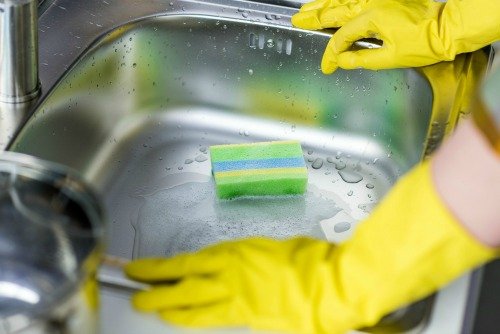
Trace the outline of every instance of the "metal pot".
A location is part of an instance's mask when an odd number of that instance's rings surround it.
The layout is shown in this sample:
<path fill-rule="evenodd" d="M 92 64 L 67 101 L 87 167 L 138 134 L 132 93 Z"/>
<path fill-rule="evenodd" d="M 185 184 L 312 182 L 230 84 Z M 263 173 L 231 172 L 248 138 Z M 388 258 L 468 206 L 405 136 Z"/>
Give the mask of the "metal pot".
<path fill-rule="evenodd" d="M 97 333 L 98 323 L 98 290 L 95 278 L 103 243 L 104 225 L 103 213 L 96 197 L 79 176 L 64 167 L 24 155 L 12 153 L 1 153 L 0 158 L 0 333 Z"/>

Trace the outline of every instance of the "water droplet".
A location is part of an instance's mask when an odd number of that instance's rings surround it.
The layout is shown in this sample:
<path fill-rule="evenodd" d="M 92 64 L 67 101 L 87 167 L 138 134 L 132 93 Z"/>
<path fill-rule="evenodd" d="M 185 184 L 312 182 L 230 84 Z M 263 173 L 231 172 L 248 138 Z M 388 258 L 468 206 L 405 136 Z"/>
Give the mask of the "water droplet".
<path fill-rule="evenodd" d="M 207 160 L 208 159 L 206 155 L 201 154 L 197 156 L 196 156 L 194 160 L 197 162 L 203 162 Z"/>
<path fill-rule="evenodd" d="M 183 168 L 184 167 L 180 166 L 179 165 L 178 170 L 183 170 Z"/>
<path fill-rule="evenodd" d="M 268 20 L 272 20 L 272 18 L 271 14 L 265 14 L 265 18 Z"/>
<path fill-rule="evenodd" d="M 133 63 L 132 65 L 134 69 L 135 68 L 137 67 L 137 63 Z"/>
<path fill-rule="evenodd" d="M 310 157 L 306 160 L 309 162 L 313 162 L 314 160 L 314 158 L 312 157 Z"/>
<path fill-rule="evenodd" d="M 249 131 L 245 130 L 243 133 L 244 133 L 244 136 L 249 136 Z"/>
<path fill-rule="evenodd" d="M 374 185 L 369 183 L 365 185 L 367 186 L 366 187 L 369 189 L 373 189 L 374 187 Z"/>
<path fill-rule="evenodd" d="M 266 46 L 269 48 L 271 48 L 275 46 L 275 44 L 274 40 L 270 39 L 268 39 L 266 43 Z"/>
<path fill-rule="evenodd" d="M 353 191 L 351 189 L 347 194 L 348 196 L 352 196 L 353 195 Z"/>
<path fill-rule="evenodd" d="M 341 170 L 345 168 L 346 168 L 346 163 L 342 161 L 337 162 L 335 163 L 335 167 L 337 170 Z"/>
<path fill-rule="evenodd" d="M 205 146 L 203 146 L 199 148 L 199 151 L 203 153 L 206 153 L 207 151 L 207 147 Z"/>
<path fill-rule="evenodd" d="M 243 12 L 242 15 L 243 18 L 246 18 L 250 15 L 246 12 Z"/>
<path fill-rule="evenodd" d="M 323 165 L 323 159 L 321 158 L 316 158 L 312 164 L 312 167 L 315 169 L 320 169 Z"/>
<path fill-rule="evenodd" d="M 253 69 L 249 69 L 248 71 L 249 75 L 253 75 L 254 72 Z"/>
<path fill-rule="evenodd" d="M 334 225 L 334 231 L 337 233 L 341 233 L 346 231 L 350 229 L 351 225 L 349 222 L 340 222 Z"/>
<path fill-rule="evenodd" d="M 327 156 L 326 161 L 330 163 L 334 163 L 334 159 L 332 157 L 328 157 Z"/>
<path fill-rule="evenodd" d="M 185 162 L 185 164 L 190 164 L 194 161 L 191 159 L 186 159 Z"/>
<path fill-rule="evenodd" d="M 366 213 L 370 213 L 376 205 L 378 203 L 366 203 L 362 204 L 359 204 L 358 207 L 360 209 Z"/>
<path fill-rule="evenodd" d="M 338 173 L 341 177 L 346 183 L 357 183 L 363 180 L 363 176 L 360 174 L 356 172 L 352 171 L 347 171 L 341 170 L 343 171 L 338 171 Z"/>

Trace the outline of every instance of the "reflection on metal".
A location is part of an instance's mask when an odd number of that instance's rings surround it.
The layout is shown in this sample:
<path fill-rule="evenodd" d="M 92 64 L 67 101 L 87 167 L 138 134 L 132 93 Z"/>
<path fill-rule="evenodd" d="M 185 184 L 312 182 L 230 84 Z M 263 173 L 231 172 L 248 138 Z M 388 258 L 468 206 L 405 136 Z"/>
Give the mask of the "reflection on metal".
<path fill-rule="evenodd" d="M 95 196 L 76 174 L 64 167 L 23 155 L 4 151 L 0 159 L 0 333 L 37 334 L 93 334 L 97 332 L 96 285 L 96 270 L 101 256 L 105 222 L 102 210 Z"/>
<path fill-rule="evenodd" d="M 424 67 L 417 69 L 428 81 L 432 88 L 434 100 L 430 125 L 425 139 L 423 159 L 429 157 L 439 146 L 442 142 L 444 138 L 453 132 L 457 124 L 461 119 L 470 115 L 472 107 L 472 99 L 478 87 L 488 68 L 489 59 L 492 54 L 490 47 L 473 53 L 458 55 L 453 62 L 444 62 L 429 66 Z"/>
<path fill-rule="evenodd" d="M 0 281 L 0 294 L 1 298 L 11 299 L 21 301 L 19 302 L 35 305 L 40 301 L 40 294 L 32 289 L 25 287 L 14 282 Z"/>
<path fill-rule="evenodd" d="M 38 49 L 37 0 L 26 0 L 22 1 L 6 0 L 0 4 L 1 8 L 0 19 L 0 102 L 15 103 L 21 103 L 34 99 L 38 94 L 40 89 L 38 78 Z"/>
<path fill-rule="evenodd" d="M 34 101 L 32 99 L 31 101 L 19 103 L 4 103 L 0 102 L 0 151 L 4 151 L 14 136 L 16 132 L 23 124 L 34 105 Z"/>
<path fill-rule="evenodd" d="M 271 33 L 269 38 L 269 34 L 259 33 L 261 34 L 250 33 L 249 36 L 249 44 L 248 44 L 251 49 L 257 49 L 263 50 L 267 52 L 274 51 L 278 53 L 284 53 L 287 55 L 291 55 L 292 51 L 292 40 L 288 38 L 284 39 L 280 37 L 273 33 Z"/>

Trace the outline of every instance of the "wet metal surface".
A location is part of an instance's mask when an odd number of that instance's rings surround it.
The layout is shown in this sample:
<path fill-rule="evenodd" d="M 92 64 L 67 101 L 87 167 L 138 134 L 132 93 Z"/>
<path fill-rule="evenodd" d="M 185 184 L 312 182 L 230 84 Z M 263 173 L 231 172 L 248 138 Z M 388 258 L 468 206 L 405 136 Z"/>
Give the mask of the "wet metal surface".
<path fill-rule="evenodd" d="M 291 28 L 289 22 L 293 9 L 241 1 L 219 1 L 219 5 L 190 1 L 152 1 L 139 8 L 131 1 L 123 1 L 121 11 L 112 12 L 113 0 L 94 3 L 103 12 L 83 10 L 83 4 L 63 0 L 45 9 L 41 18 L 42 56 L 57 38 L 49 29 L 67 29 L 64 36 L 72 36 L 65 49 L 57 42 L 52 56 L 41 58 L 42 99 L 34 113 L 12 144 L 11 149 L 68 165 L 79 171 L 102 194 L 109 218 L 108 255 L 125 259 L 154 255 L 170 255 L 193 250 L 219 241 L 253 235 L 264 235 L 281 238 L 302 234 L 337 242 L 349 238 L 359 221 L 366 216 L 401 175 L 421 160 L 428 149 L 428 137 L 435 110 L 450 110 L 450 100 L 436 99 L 429 79 L 413 69 L 383 71 L 341 70 L 330 76 L 321 75 L 319 67 L 322 52 L 329 38 L 329 34 L 307 32 Z M 308 192 L 303 196 L 266 199 L 247 199 L 220 201 L 215 199 L 207 147 L 211 145 L 289 139 L 301 141 L 309 172 Z M 432 302 L 427 301 L 393 314 L 386 332 L 420 328 Z M 131 286 L 116 270 L 103 266 L 101 279 L 116 286 Z M 72 24 L 63 20 L 58 28 L 48 24 L 67 11 L 78 10 L 83 14 Z"/>

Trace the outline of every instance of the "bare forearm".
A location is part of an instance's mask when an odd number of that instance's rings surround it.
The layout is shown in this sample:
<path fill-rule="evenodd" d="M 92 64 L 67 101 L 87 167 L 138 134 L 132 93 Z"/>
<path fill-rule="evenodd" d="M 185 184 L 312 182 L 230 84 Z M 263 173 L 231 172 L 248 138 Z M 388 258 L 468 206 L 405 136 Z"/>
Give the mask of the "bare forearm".
<path fill-rule="evenodd" d="M 441 147 L 435 155 L 432 162 L 432 173 L 436 188 L 443 201 L 461 224 L 478 240 L 486 246 L 500 247 L 500 158 L 493 150 L 482 134 L 476 127 L 473 122 L 468 120 L 460 124 L 453 136 Z"/>

